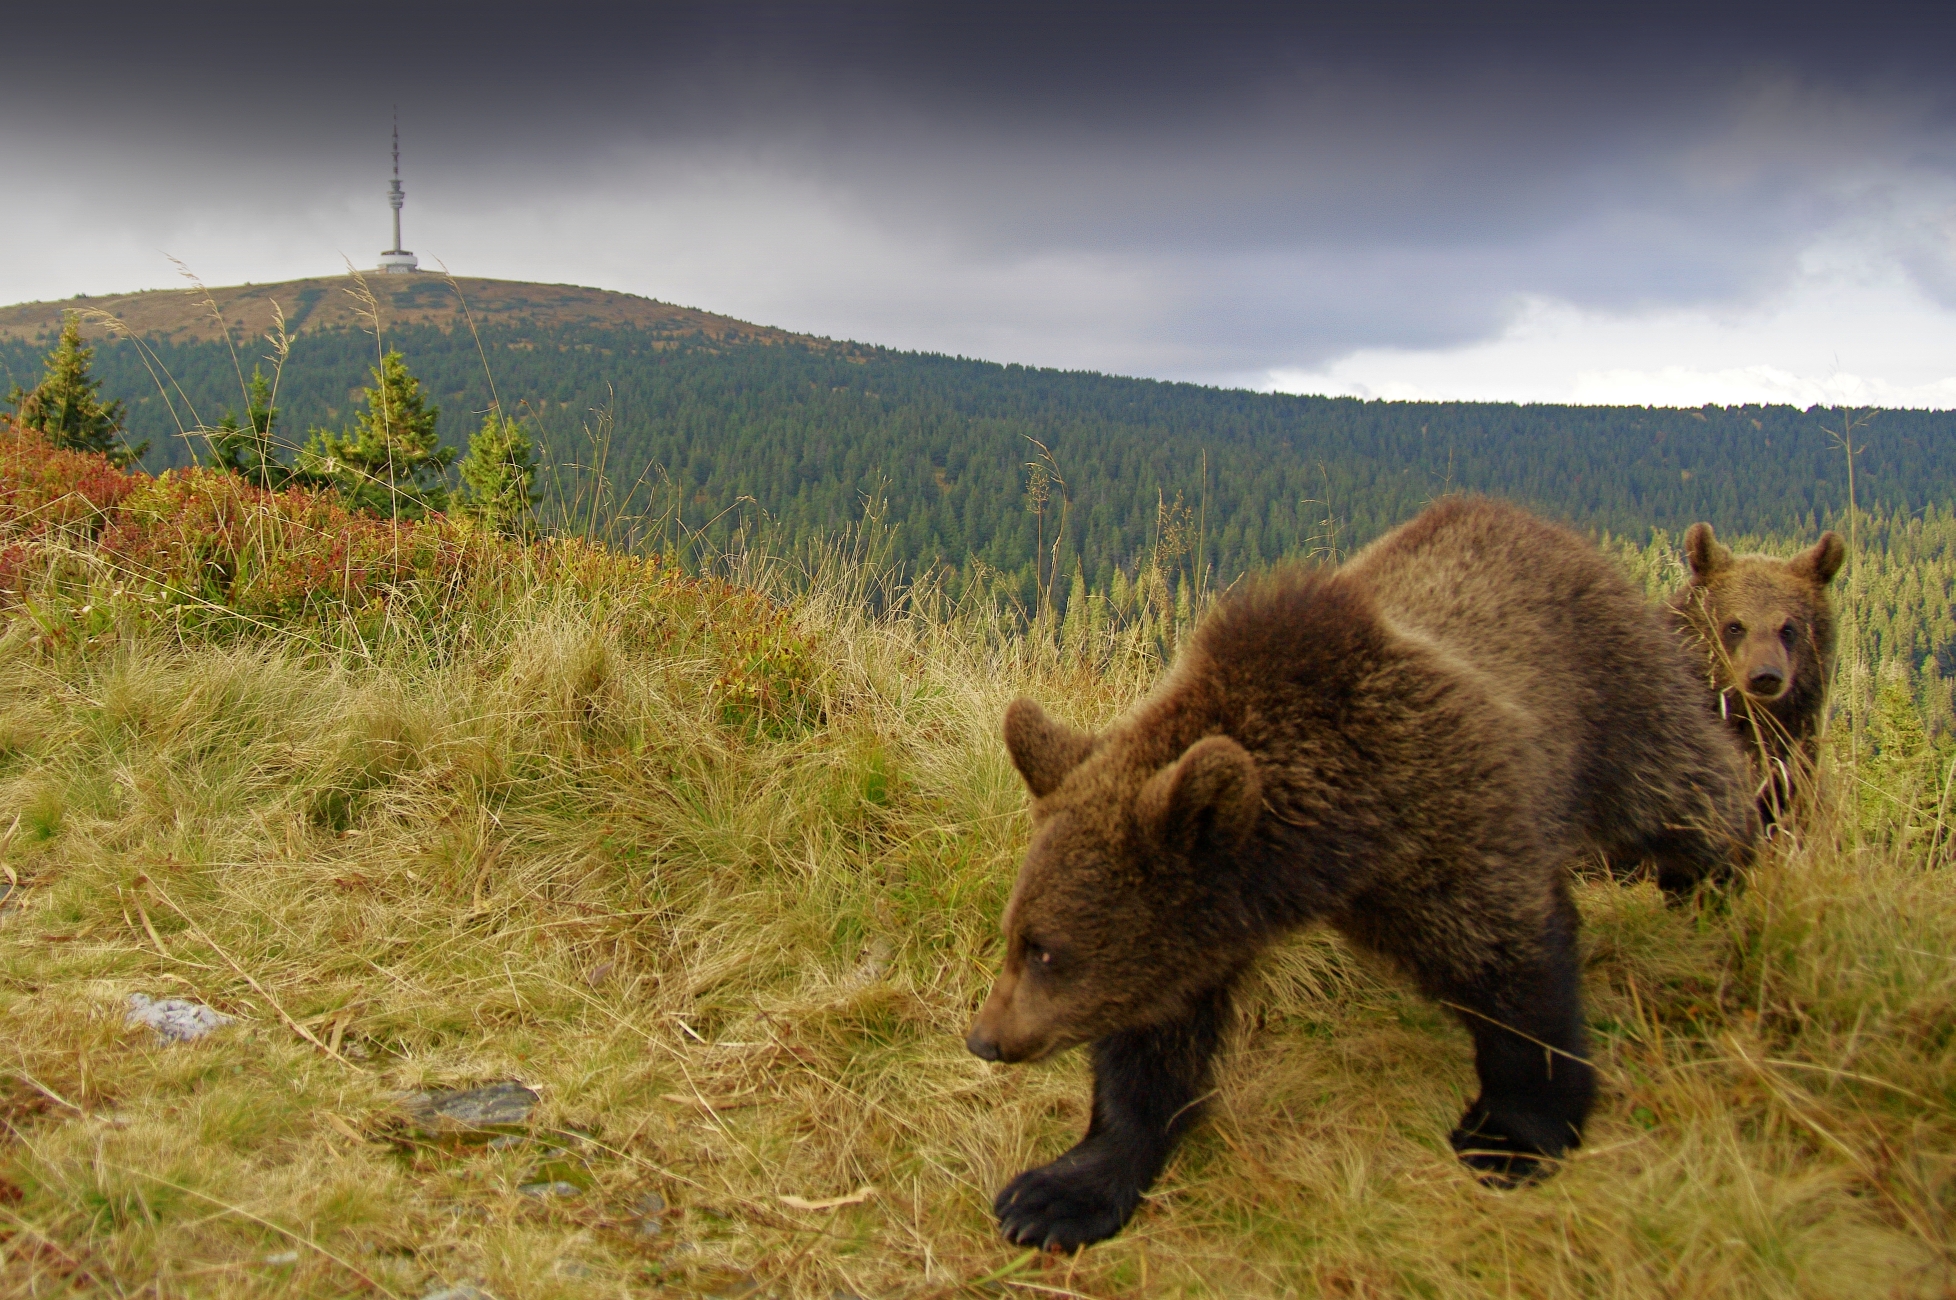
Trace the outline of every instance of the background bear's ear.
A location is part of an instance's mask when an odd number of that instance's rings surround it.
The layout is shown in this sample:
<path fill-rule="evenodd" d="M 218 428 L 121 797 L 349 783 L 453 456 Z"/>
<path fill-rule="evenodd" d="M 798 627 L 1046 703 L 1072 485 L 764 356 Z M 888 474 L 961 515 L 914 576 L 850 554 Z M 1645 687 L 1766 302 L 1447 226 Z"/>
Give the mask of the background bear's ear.
<path fill-rule="evenodd" d="M 1086 757 L 1092 746 L 1091 737 L 1052 719 L 1033 701 L 1021 698 L 1013 702 L 1006 711 L 1003 733 L 1012 761 L 1035 798 L 1043 798 L 1059 787 L 1068 773 Z"/>
<path fill-rule="evenodd" d="M 1845 544 L 1838 533 L 1828 529 L 1813 547 L 1794 559 L 1789 566 L 1795 574 L 1811 578 L 1824 586 L 1832 580 L 1841 567 L 1845 557 Z"/>
<path fill-rule="evenodd" d="M 1216 847 L 1227 850 L 1236 847 L 1250 834 L 1262 809 L 1261 783 L 1253 760 L 1244 748 L 1228 736 L 1210 736 L 1193 744 L 1178 760 L 1151 776 L 1136 799 L 1136 815 L 1144 830 L 1159 843 L 1188 852 L 1206 837 Z"/>
<path fill-rule="evenodd" d="M 1704 521 L 1692 525 L 1686 532 L 1683 546 L 1685 558 L 1693 581 L 1706 582 L 1719 571 L 1732 563 L 1732 555 L 1728 548 L 1717 542 L 1712 526 Z"/>

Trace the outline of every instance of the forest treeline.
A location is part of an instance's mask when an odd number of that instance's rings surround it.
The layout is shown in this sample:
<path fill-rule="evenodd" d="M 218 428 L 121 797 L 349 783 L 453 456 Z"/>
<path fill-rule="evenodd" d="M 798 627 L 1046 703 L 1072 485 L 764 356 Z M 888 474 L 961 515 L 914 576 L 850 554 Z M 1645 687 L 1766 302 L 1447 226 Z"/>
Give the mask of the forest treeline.
<path fill-rule="evenodd" d="M 1032 604 L 1044 590 L 1063 606 L 1071 587 L 1106 593 L 1170 547 L 1169 581 L 1221 582 L 1280 557 L 1348 552 L 1446 491 L 1481 490 L 1517 499 L 1590 530 L 1642 539 L 1707 518 L 1724 532 L 1805 536 L 1845 510 L 1848 480 L 1836 413 L 1779 406 L 1689 409 L 1378 402 L 1265 394 L 876 349 L 715 340 L 677 330 L 517 326 L 468 331 L 416 325 L 387 331 L 384 347 L 399 350 L 440 412 L 442 441 L 463 446 L 494 400 L 537 435 L 550 465 L 541 486 L 562 496 L 588 487 L 599 458 L 614 490 L 605 506 L 723 547 L 739 528 L 763 525 L 787 544 L 827 535 L 882 501 L 894 556 L 915 569 L 941 563 L 962 583 L 976 575 Z M 145 466 L 154 470 L 209 457 L 203 438 L 181 432 L 245 407 L 240 387 L 265 345 L 102 341 L 93 361 L 105 394 L 128 403 L 127 439 L 150 442 Z M 1956 412 L 1884 411 L 1855 433 L 1859 504 L 1901 515 L 1956 503 Z M 375 337 L 348 329 L 301 334 L 278 376 L 279 433 L 288 448 L 349 420 L 378 357 Z M 22 384 L 39 374 L 47 341 L 0 343 L 0 363 Z"/>

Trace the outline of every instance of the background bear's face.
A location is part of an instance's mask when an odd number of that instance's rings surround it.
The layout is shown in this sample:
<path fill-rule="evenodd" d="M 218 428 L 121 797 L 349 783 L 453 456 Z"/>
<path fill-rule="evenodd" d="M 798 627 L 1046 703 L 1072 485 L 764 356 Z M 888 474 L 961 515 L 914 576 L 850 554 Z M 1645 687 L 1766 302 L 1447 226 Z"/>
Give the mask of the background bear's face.
<path fill-rule="evenodd" d="M 1691 572 L 1691 581 L 1675 602 L 1713 653 L 1721 686 L 1734 687 L 1765 703 L 1773 703 L 1799 688 L 1819 686 L 1833 650 L 1832 612 L 1825 588 L 1838 570 L 1845 550 L 1837 534 L 1828 531 L 1814 547 L 1789 561 L 1760 555 L 1737 557 L 1715 541 L 1709 525 L 1697 524 L 1686 535 L 1686 556 Z"/>
<path fill-rule="evenodd" d="M 1105 1035 L 1174 1018 L 1198 995 L 1224 979 L 1247 959 L 1253 939 L 1244 930 L 1227 857 L 1253 824 L 1262 802 L 1254 765 L 1244 750 L 1223 736 L 1206 737 L 1163 768 L 1151 768 L 1127 744 L 1105 743 L 1062 727 L 1024 701 L 1007 714 L 1007 743 L 1034 796 L 1032 838 L 1004 918 L 1004 966 L 966 1041 L 972 1051 L 987 1059 L 1030 1062 Z"/>
<path fill-rule="evenodd" d="M 1817 612 L 1812 593 L 1791 579 L 1775 561 L 1739 561 L 1705 589 L 1702 619 L 1709 638 L 1722 652 L 1726 682 L 1767 703 L 1776 700 L 1792 689 L 1798 676 L 1819 671 L 1819 656 L 1815 636 Z"/>

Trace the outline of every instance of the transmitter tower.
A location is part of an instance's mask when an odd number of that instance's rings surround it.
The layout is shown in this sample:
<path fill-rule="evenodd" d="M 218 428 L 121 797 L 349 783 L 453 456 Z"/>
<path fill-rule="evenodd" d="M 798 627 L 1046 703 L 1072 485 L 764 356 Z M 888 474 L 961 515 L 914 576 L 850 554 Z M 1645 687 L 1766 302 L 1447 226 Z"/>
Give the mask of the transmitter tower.
<path fill-rule="evenodd" d="M 400 178 L 399 159 L 398 115 L 396 115 L 393 132 L 393 174 L 388 199 L 393 215 L 393 247 L 380 255 L 378 270 L 383 273 L 415 273 L 418 269 L 418 261 L 414 253 L 401 248 L 401 211 L 404 201 L 404 192 Z"/>

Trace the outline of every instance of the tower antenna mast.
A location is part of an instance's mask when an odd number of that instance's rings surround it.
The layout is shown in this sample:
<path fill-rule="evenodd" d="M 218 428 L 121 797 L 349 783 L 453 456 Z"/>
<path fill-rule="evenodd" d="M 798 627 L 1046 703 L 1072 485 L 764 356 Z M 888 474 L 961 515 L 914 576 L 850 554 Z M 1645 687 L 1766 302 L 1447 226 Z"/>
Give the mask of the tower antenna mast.
<path fill-rule="evenodd" d="M 418 269 L 418 261 L 412 252 L 404 250 L 401 245 L 401 212 L 404 202 L 404 192 L 400 178 L 399 157 L 398 107 L 395 108 L 393 130 L 393 174 L 388 197 L 393 216 L 393 247 L 381 254 L 379 270 L 386 273 L 412 273 Z"/>

